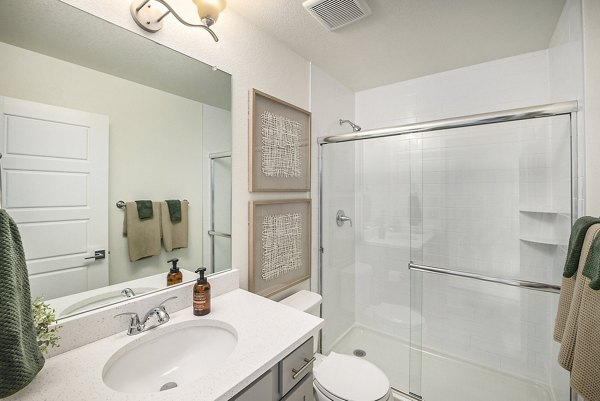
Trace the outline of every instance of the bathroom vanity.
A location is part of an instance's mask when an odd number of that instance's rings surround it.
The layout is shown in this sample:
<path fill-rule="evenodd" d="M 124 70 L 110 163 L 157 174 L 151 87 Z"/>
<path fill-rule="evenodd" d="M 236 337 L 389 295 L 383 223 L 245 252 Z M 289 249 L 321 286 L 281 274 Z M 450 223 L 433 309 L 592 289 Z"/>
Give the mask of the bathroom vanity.
<path fill-rule="evenodd" d="M 315 359 L 313 352 L 313 343 L 314 339 L 312 337 L 284 358 L 253 383 L 247 387 L 232 399 L 236 401 L 254 401 L 258 400 L 265 401 L 313 401 L 313 379 L 312 370 Z"/>
<path fill-rule="evenodd" d="M 256 400 L 312 400 L 312 377 L 313 337 L 323 325 L 324 320 L 239 289 L 235 289 L 213 299 L 212 311 L 208 316 L 194 317 L 191 306 L 171 314 L 170 322 L 151 330 L 134 336 L 126 335 L 127 323 L 124 317 L 122 332 L 48 359 L 45 366 L 31 384 L 7 400 L 39 401 L 42 394 L 46 401 L 92 400 L 231 400 L 247 401 Z M 154 366 L 170 364 L 178 352 L 183 360 L 186 355 L 194 355 L 192 365 L 185 367 L 186 362 L 178 363 L 181 372 L 169 373 L 174 379 L 163 379 L 177 384 L 164 387 L 166 383 L 151 381 Z M 126 375 L 124 382 L 131 387 L 123 387 L 110 379 L 111 369 L 123 369 L 116 376 Z M 197 352 L 207 352 L 204 358 L 197 358 Z M 204 341 L 209 345 L 202 348 Z"/>

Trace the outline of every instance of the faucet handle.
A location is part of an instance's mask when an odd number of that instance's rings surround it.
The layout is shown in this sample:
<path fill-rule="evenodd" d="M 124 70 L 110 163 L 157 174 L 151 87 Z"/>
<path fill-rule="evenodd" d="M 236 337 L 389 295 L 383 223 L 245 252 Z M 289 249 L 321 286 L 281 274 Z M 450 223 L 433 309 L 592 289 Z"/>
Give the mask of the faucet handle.
<path fill-rule="evenodd" d="M 124 312 L 126 313 L 122 313 L 112 316 L 115 318 L 121 316 L 130 316 L 130 320 L 128 330 L 127 328 L 127 333 L 128 335 L 132 335 L 137 334 L 142 331 L 142 328 L 138 314 L 133 312 Z"/>
<path fill-rule="evenodd" d="M 133 312 L 127 312 L 123 313 L 120 313 L 113 316 L 115 318 L 121 316 L 130 316 L 133 324 L 134 320 L 135 322 L 139 323 L 139 316 L 137 313 Z"/>
<path fill-rule="evenodd" d="M 165 309 L 164 308 L 164 306 L 167 302 L 178 298 L 177 296 L 172 296 L 174 297 L 170 297 L 166 299 L 162 302 L 159 304 L 159 308 Z"/>

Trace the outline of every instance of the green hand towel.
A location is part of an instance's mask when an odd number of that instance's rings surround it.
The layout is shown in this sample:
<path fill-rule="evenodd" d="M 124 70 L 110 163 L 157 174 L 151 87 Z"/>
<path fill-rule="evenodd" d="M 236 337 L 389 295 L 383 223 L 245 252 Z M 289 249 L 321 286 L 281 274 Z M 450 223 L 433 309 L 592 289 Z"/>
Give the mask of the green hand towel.
<path fill-rule="evenodd" d="M 573 276 L 577 271 L 578 266 L 585 236 L 588 229 L 592 224 L 600 223 L 600 219 L 595 217 L 585 216 L 578 219 L 574 224 L 572 228 L 564 270 L 563 275 L 564 277 L 569 278 Z"/>
<path fill-rule="evenodd" d="M 165 202 L 167 203 L 169 211 L 169 214 L 171 222 L 180 222 L 181 220 L 181 201 L 179 200 L 166 200 Z"/>
<path fill-rule="evenodd" d="M 140 201 L 135 201 L 137 206 L 138 214 L 139 219 L 142 220 L 149 219 L 153 217 L 153 204 L 151 200 L 138 200 Z"/>
<path fill-rule="evenodd" d="M 584 266 L 583 275 L 591 280 L 589 287 L 595 290 L 600 290 L 600 235 L 598 235 L 592 243 Z"/>
<path fill-rule="evenodd" d="M 16 224 L 5 210 L 0 209 L 0 356 L 0 398 L 8 397 L 28 385 L 42 368 L 45 361 L 38 346 L 31 305 L 30 286 L 23 248 L 19 232 Z"/>

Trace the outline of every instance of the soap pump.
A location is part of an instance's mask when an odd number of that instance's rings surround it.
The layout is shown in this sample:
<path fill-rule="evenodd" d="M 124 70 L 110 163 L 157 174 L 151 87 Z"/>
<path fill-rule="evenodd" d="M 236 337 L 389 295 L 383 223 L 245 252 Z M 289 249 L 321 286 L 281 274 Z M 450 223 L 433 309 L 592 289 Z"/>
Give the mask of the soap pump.
<path fill-rule="evenodd" d="M 170 260 L 166 263 L 172 263 L 172 265 L 168 274 L 167 275 L 167 286 L 170 286 L 176 284 L 182 283 L 183 274 L 182 273 L 177 265 L 179 259 L 175 258 Z"/>
<path fill-rule="evenodd" d="M 198 278 L 196 283 L 193 288 L 193 311 L 194 315 L 198 316 L 202 316 L 210 313 L 211 304 L 210 285 L 207 280 L 205 276 L 206 268 L 201 267 L 194 272 L 199 273 L 200 277 Z"/>

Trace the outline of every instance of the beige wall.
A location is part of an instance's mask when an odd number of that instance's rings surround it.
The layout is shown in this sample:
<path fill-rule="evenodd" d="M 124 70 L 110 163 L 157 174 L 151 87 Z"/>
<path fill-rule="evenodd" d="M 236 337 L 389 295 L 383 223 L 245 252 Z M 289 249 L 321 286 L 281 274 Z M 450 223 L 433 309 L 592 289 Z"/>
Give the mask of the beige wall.
<path fill-rule="evenodd" d="M 600 151 L 600 0 L 583 0 L 584 68 L 585 101 L 584 99 L 585 115 L 586 178 L 586 214 L 600 216 L 600 159 L 598 155 Z"/>
<path fill-rule="evenodd" d="M 110 284 L 116 283 L 168 271 L 166 260 L 178 256 L 182 267 L 198 267 L 202 259 L 202 161 L 200 156 L 202 151 L 202 103 L 196 102 L 93 70 L 9 45 L 0 42 L 0 95 L 80 110 L 109 116 L 110 124 L 109 169 L 109 211 Z M 190 245 L 188 249 L 167 253 L 163 250 L 161 255 L 133 263 L 129 262 L 126 239 L 122 235 L 123 211 L 114 206 L 118 200 L 152 199 L 157 200 L 184 198 L 190 200 Z"/>
<path fill-rule="evenodd" d="M 232 74 L 233 191 L 232 220 L 232 266 L 240 270 L 240 286 L 247 289 L 248 267 L 248 202 L 253 199 L 267 199 L 277 197 L 295 198 L 301 196 L 308 197 L 308 194 L 249 194 L 248 189 L 248 94 L 253 87 L 306 109 L 309 107 L 310 68 L 309 62 L 229 9 L 225 10 L 213 28 L 221 40 L 216 44 L 204 30 L 185 27 L 170 17 L 166 17 L 163 30 L 155 34 L 143 34 L 129 15 L 129 1 L 65 0 L 66 2 L 137 33 L 145 35 L 156 41 Z M 182 11 L 183 17 L 193 20 L 197 17 L 187 5 L 187 1 L 175 0 L 172 4 Z"/>

